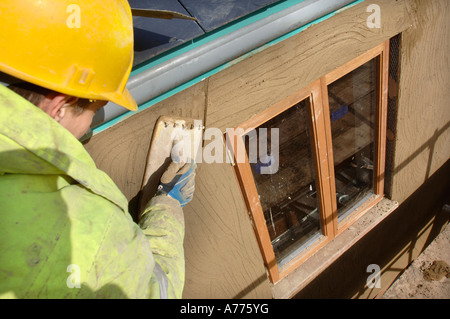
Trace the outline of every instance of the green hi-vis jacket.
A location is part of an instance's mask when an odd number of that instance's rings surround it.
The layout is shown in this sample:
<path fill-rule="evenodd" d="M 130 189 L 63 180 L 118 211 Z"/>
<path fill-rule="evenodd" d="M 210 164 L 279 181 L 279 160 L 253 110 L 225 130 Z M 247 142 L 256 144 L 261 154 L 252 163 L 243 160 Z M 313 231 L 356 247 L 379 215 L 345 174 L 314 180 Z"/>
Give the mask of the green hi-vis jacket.
<path fill-rule="evenodd" d="M 167 196 L 159 196 L 152 199 L 138 225 L 134 223 L 128 212 L 128 201 L 107 174 L 97 169 L 94 162 L 81 143 L 68 131 L 42 111 L 4 86 L 0 85 L 0 297 L 7 298 L 161 298 L 167 294 L 169 298 L 181 298 L 184 282 L 184 223 L 181 207 L 177 201 Z"/>

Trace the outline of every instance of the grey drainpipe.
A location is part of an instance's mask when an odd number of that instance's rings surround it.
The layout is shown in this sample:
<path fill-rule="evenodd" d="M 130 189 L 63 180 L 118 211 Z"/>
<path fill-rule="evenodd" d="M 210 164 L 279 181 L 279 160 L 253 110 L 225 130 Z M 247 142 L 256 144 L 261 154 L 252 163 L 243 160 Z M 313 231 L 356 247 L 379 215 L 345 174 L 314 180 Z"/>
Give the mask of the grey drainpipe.
<path fill-rule="evenodd" d="M 356 0 L 307 0 L 262 19 L 191 50 L 131 77 L 126 85 L 139 106 L 142 104 L 186 82 L 265 44 L 289 32 L 314 21 L 351 3 Z M 109 102 L 105 107 L 103 112 L 97 114 L 94 119 L 93 126 L 97 126 L 126 112 L 125 109 Z"/>

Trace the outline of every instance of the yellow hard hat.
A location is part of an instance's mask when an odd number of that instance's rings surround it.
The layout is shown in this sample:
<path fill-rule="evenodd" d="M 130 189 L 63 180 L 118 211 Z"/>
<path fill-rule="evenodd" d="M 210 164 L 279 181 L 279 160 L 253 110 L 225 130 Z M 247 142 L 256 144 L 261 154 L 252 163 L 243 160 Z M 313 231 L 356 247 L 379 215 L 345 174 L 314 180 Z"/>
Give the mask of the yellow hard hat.
<path fill-rule="evenodd" d="M 110 101 L 133 111 L 137 110 L 136 102 L 125 87 L 132 67 L 133 57 L 133 33 L 131 9 L 126 0 L 13 0 L 9 1 L 0 1 L 0 71 L 25 81 L 59 92 L 82 98 Z"/>

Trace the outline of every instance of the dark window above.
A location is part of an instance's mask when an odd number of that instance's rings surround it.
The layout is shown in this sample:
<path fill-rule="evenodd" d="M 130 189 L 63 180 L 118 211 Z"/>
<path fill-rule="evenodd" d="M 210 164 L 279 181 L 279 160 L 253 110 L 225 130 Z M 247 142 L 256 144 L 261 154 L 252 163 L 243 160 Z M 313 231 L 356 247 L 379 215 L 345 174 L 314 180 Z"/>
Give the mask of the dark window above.
<path fill-rule="evenodd" d="M 274 3 L 281 1 L 277 0 L 249 0 L 247 1 L 237 0 L 129 0 L 130 6 L 133 8 L 163 10 L 168 10 L 177 12 L 197 18 L 199 22 L 187 20 L 174 19 L 170 20 L 140 17 L 133 17 L 135 42 L 135 49 L 134 66 L 143 62 L 155 56 L 189 41 L 204 34 L 215 30 L 235 20 L 245 16 Z"/>

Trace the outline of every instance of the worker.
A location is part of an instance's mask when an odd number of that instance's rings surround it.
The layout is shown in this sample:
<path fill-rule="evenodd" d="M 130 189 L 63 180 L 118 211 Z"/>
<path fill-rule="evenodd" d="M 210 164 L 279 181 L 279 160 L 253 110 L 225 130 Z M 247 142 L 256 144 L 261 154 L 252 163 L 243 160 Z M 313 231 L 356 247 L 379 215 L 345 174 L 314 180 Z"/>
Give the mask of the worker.
<path fill-rule="evenodd" d="M 111 101 L 130 110 L 137 110 L 136 103 L 125 87 L 133 62 L 133 33 L 131 12 L 127 0 L 38 1 L 33 0 L 0 1 L 0 72 L 12 76 L 10 87 L 0 86 L 0 298 L 181 298 L 184 284 L 184 254 L 183 250 L 184 222 L 182 209 L 192 198 L 194 190 L 195 164 L 173 162 L 163 176 L 157 193 L 148 203 L 137 225 L 130 217 L 127 200 L 108 175 L 96 168 L 95 163 L 78 139 L 88 130 L 95 112 Z"/>

